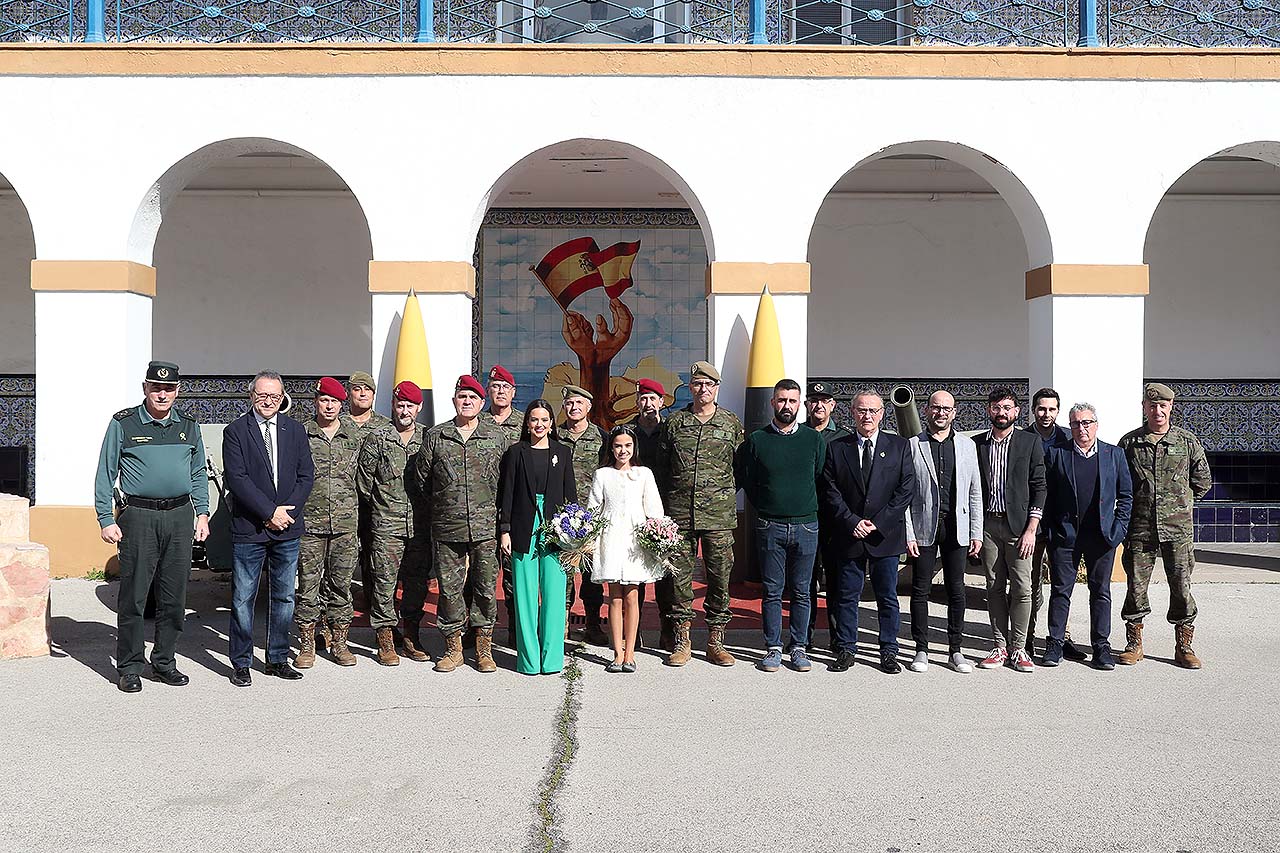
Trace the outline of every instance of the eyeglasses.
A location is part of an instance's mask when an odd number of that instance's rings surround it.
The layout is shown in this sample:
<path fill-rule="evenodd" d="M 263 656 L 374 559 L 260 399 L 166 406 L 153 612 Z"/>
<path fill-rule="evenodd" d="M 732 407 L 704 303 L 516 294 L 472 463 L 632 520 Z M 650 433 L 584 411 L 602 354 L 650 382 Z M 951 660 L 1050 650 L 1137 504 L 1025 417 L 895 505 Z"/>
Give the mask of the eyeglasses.
<path fill-rule="evenodd" d="M 276 394 L 256 393 L 254 398 L 266 402 L 279 402 L 283 400 L 283 394 Z"/>
<path fill-rule="evenodd" d="M 991 407 L 992 410 L 1006 413 L 1016 411 L 1018 407 L 1014 405 L 1007 404 L 1003 405 Z"/>
<path fill-rule="evenodd" d="M 941 406 L 929 404 L 928 408 L 939 413 L 947 414 L 955 411 L 955 407 L 949 406 Z"/>
<path fill-rule="evenodd" d="M 863 408 L 859 407 L 854 409 L 855 414 L 861 416 L 873 416 L 881 412 L 883 408 Z"/>
<path fill-rule="evenodd" d="M 1097 419 L 1084 419 L 1080 420 L 1071 421 L 1070 425 L 1072 429 L 1087 429 L 1097 424 Z"/>
<path fill-rule="evenodd" d="M 717 383 L 709 381 L 695 381 L 690 384 L 690 388 L 697 390 L 707 389 L 714 387 Z"/>

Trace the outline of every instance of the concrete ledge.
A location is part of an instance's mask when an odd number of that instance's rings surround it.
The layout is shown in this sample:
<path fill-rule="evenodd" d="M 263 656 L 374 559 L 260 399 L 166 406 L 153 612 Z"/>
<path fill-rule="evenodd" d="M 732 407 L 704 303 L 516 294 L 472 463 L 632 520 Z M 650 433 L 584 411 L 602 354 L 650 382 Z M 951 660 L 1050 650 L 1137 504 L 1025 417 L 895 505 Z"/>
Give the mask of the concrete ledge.
<path fill-rule="evenodd" d="M 117 561 L 117 549 L 101 540 L 96 513 L 94 507 L 45 505 L 32 507 L 30 513 L 30 528 L 32 538 L 48 547 L 50 555 L 50 576 L 55 577 L 83 577 L 92 571 L 106 569 Z"/>
<path fill-rule="evenodd" d="M 712 262 L 706 269 L 706 293 L 720 295 L 731 294 L 759 296 L 764 286 L 768 286 L 773 295 L 808 294 L 810 290 L 811 269 L 809 263 Z"/>
<path fill-rule="evenodd" d="M 1112 296 L 1149 295 L 1149 269 L 1147 265 L 1082 265 L 1052 264 L 1028 271 L 1025 276 L 1027 300 L 1049 295 L 1089 295 Z"/>
<path fill-rule="evenodd" d="M 156 296 L 156 272 L 154 267 L 123 260 L 111 261 L 80 261 L 32 260 L 31 265 L 31 290 L 36 291 L 81 292 L 128 292 L 152 297 Z"/>
<path fill-rule="evenodd" d="M 412 290 L 420 294 L 443 293 L 462 293 L 474 299 L 476 274 L 475 268 L 469 263 L 449 261 L 419 261 L 415 262 L 381 261 L 369 261 L 369 293 L 408 293 Z"/>

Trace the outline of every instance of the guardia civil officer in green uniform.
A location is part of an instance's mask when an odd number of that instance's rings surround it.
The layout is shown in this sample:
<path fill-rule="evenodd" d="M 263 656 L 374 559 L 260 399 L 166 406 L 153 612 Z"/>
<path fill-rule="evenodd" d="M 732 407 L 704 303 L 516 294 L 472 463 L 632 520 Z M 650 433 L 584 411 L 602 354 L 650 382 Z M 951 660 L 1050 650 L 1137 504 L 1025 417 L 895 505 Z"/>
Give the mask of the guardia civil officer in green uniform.
<path fill-rule="evenodd" d="M 176 669 L 175 650 L 184 623 L 187 580 L 192 566 L 193 528 L 195 542 L 207 539 L 209 506 L 205 451 L 198 423 L 173 407 L 180 389 L 178 365 L 154 360 L 148 366 L 143 384 L 144 403 L 116 413 L 108 425 L 102 445 L 95 480 L 95 505 L 103 541 L 119 547 L 120 579 L 116 660 L 121 692 L 139 693 L 144 662 L 144 608 L 154 580 L 156 604 L 154 646 L 151 658 L 154 679 L 170 686 L 184 686 L 190 679 Z M 123 501 L 117 513 L 113 513 L 116 482 Z"/>
<path fill-rule="evenodd" d="M 847 429 L 832 419 L 835 407 L 835 399 L 827 384 L 822 382 L 809 382 L 805 403 L 807 415 L 806 423 L 823 437 L 828 447 L 832 441 L 853 434 Z M 833 561 L 824 560 L 823 553 L 827 540 L 820 527 L 819 534 L 819 545 L 812 575 L 810 621 L 807 634 L 807 650 L 811 650 L 817 619 L 817 600 L 820 589 L 833 590 L 835 585 L 834 573 L 836 568 Z M 836 652 L 835 643 L 836 614 L 833 603 L 829 601 L 826 609 L 830 634 L 830 649 Z"/>
<path fill-rule="evenodd" d="M 361 432 L 362 438 L 387 426 L 391 421 L 388 417 L 373 410 L 377 385 L 372 375 L 365 371 L 356 371 L 349 376 L 348 383 L 349 398 L 348 405 L 348 417 Z M 373 507 L 362 497 L 359 502 L 357 535 L 359 547 L 360 578 L 366 611 L 371 608 L 371 598 L 373 587 Z"/>
<path fill-rule="evenodd" d="M 562 412 L 565 420 L 556 426 L 551 437 L 571 449 L 576 493 L 584 506 L 596 471 L 600 467 L 605 438 L 605 434 L 589 417 L 593 404 L 593 394 L 578 385 L 569 384 L 562 387 Z M 591 645 L 606 646 L 611 642 L 602 628 L 600 612 L 603 604 L 603 586 L 591 581 L 589 573 L 567 572 L 566 609 L 571 608 L 574 596 L 574 576 L 580 574 L 580 596 L 584 606 L 585 616 L 584 640 Z"/>
<path fill-rule="evenodd" d="M 506 437 L 508 447 L 520 441 L 525 412 L 513 406 L 517 388 L 514 375 L 500 364 L 495 364 L 489 372 L 487 389 L 489 402 L 488 408 L 481 416 L 502 429 Z M 500 572 L 508 623 L 507 633 L 508 647 L 515 648 L 514 590 L 510 558 L 500 554 Z M 465 595 L 469 610 L 473 597 L 473 590 L 469 585 Z"/>
<path fill-rule="evenodd" d="M 468 624 L 476 630 L 476 668 L 481 672 L 497 671 L 492 655 L 492 631 L 496 620 L 497 544 L 497 507 L 500 466 L 508 443 L 502 428 L 480 417 L 485 391 L 479 380 L 465 374 L 456 381 L 454 396 L 455 417 L 429 429 L 414 464 L 420 493 L 429 510 L 434 559 L 439 588 L 437 623 L 446 641 L 446 654 L 434 665 L 437 672 L 451 672 L 463 664 L 462 635 Z M 465 593 L 469 584 L 472 592 L 470 602 Z"/>
<path fill-rule="evenodd" d="M 1162 560 L 1171 596 L 1167 618 L 1175 627 L 1175 665 L 1195 670 L 1202 666 L 1192 647 L 1197 606 L 1191 592 L 1191 578 L 1194 567 L 1193 503 L 1207 494 L 1213 482 L 1204 449 L 1194 434 L 1172 424 L 1173 390 L 1163 383 L 1149 383 L 1145 386 L 1142 403 L 1145 425 L 1126 434 L 1117 443 L 1126 455 L 1133 483 L 1133 510 L 1122 558 L 1128 588 L 1121 615 L 1126 624 L 1127 647 L 1116 659 L 1119 664 L 1132 665 L 1143 659 L 1142 631 L 1144 618 L 1152 612 L 1147 592 L 1157 556 Z"/>
<path fill-rule="evenodd" d="M 673 631 L 673 651 L 665 663 L 682 667 L 692 656 L 689 633 L 693 617 L 693 595 L 692 580 L 695 556 L 701 544 L 707 587 L 704 609 L 709 632 L 707 660 L 721 666 L 733 666 L 735 659 L 724 646 L 725 629 L 731 618 L 729 582 L 733 567 L 734 532 L 737 525 L 735 455 L 746 437 L 739 416 L 716 403 L 721 375 L 711 363 L 700 361 L 690 367 L 693 403 L 670 417 L 658 452 L 666 460 L 665 483 L 661 487 L 664 507 L 683 533 L 687 547 L 676 557 L 674 571 L 656 583 L 657 598 L 663 621 Z"/>
<path fill-rule="evenodd" d="M 314 666 L 317 626 L 332 658 L 342 666 L 354 666 L 357 660 L 346 645 L 353 616 L 351 582 L 359 551 L 357 538 L 358 494 L 356 479 L 358 458 L 364 436 L 363 430 L 340 411 L 349 394 L 338 380 L 326 376 L 318 382 L 314 399 L 316 415 L 304 424 L 315 469 L 314 484 L 303 511 L 307 523 L 301 540 L 295 616 L 300 641 L 295 667 L 302 669 Z"/>

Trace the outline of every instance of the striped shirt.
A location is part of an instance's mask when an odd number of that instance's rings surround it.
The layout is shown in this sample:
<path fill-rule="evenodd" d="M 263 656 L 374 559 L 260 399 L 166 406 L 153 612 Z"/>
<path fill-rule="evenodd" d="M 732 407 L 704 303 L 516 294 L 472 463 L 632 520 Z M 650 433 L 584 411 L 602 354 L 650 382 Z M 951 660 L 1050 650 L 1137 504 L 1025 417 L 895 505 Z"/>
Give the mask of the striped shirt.
<path fill-rule="evenodd" d="M 989 432 L 989 451 L 990 492 L 987 498 L 986 512 L 1006 514 L 1005 490 L 1008 470 L 1008 455 L 1013 433 L 1012 431 L 1002 439 L 997 439 Z M 1032 505 L 1028 510 L 1028 516 L 1032 518 L 1042 518 L 1043 509 Z"/>

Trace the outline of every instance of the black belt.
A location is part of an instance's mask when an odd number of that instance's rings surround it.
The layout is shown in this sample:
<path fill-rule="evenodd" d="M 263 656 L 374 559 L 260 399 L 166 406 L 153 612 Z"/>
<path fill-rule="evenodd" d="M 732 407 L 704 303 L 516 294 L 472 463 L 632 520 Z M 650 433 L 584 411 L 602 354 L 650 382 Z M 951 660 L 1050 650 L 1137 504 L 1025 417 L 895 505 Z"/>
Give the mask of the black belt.
<path fill-rule="evenodd" d="M 127 496 L 125 500 L 125 506 L 157 510 L 171 510 L 188 504 L 192 501 L 189 495 L 179 497 L 156 499 L 151 499 L 134 496 Z"/>

